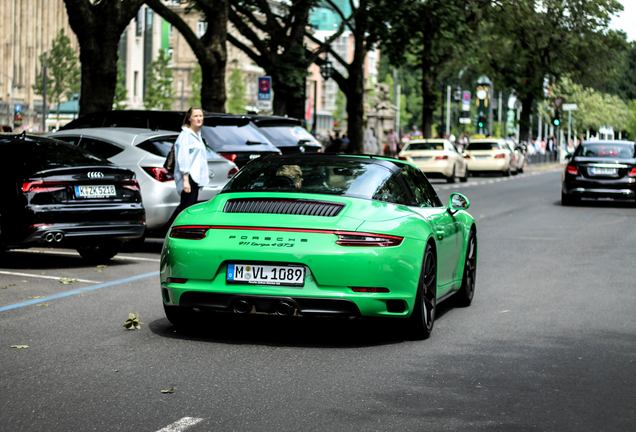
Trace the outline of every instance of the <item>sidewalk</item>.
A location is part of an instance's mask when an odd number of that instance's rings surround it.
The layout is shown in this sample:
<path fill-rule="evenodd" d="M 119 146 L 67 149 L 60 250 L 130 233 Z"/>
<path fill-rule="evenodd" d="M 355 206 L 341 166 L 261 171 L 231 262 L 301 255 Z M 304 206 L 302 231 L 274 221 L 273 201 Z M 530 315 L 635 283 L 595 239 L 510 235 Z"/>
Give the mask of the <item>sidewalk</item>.
<path fill-rule="evenodd" d="M 565 168 L 565 163 L 553 162 L 548 162 L 544 163 L 539 163 L 527 164 L 523 172 L 532 172 L 553 171 L 557 171 Z"/>

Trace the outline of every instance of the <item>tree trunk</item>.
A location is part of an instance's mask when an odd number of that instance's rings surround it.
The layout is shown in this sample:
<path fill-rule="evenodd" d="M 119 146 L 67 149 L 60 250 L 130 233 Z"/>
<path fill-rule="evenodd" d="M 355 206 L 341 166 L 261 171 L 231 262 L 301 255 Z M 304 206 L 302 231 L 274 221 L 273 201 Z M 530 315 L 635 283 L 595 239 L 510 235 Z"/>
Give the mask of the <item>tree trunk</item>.
<path fill-rule="evenodd" d="M 424 138 L 432 138 L 433 118 L 434 112 L 437 104 L 437 100 L 435 96 L 435 79 L 427 64 L 423 64 L 421 68 L 422 72 L 421 90 L 422 94 L 422 133 Z"/>
<path fill-rule="evenodd" d="M 201 95 L 201 102 L 203 110 L 222 113 L 226 112 L 225 106 L 227 97 L 226 92 L 226 78 L 225 74 L 227 59 L 227 34 L 228 12 L 228 0 L 212 0 L 206 4 L 205 14 L 208 25 L 207 33 L 202 40 L 207 54 L 205 66 L 199 57 L 202 72 Z"/>
<path fill-rule="evenodd" d="M 346 109 L 347 113 L 347 132 L 350 142 L 349 153 L 362 153 L 363 148 L 364 108 L 364 81 L 362 68 L 351 67 L 350 74 L 347 80 L 348 86 Z"/>
<path fill-rule="evenodd" d="M 535 97 L 531 94 L 527 94 L 525 95 L 521 95 L 520 99 L 522 108 L 520 115 L 519 126 L 519 140 L 522 142 L 528 142 L 530 139 L 531 130 L 530 132 L 530 117 L 531 115 Z"/>
<path fill-rule="evenodd" d="M 303 120 L 305 116 L 305 86 L 304 81 L 299 84 L 286 78 L 285 76 L 276 73 L 272 75 L 272 88 L 274 91 L 274 95 L 272 107 L 275 115 L 285 115 Z"/>

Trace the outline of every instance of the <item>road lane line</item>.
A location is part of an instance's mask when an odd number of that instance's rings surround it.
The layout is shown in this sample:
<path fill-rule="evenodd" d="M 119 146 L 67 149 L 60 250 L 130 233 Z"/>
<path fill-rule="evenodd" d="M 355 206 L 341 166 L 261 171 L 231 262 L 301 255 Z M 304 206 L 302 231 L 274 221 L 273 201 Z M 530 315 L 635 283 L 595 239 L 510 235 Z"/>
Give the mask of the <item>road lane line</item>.
<path fill-rule="evenodd" d="M 18 272 L 0 271 L 0 274 L 28 277 L 46 279 L 59 280 L 63 279 L 66 277 L 52 276 L 42 275 Z M 91 283 L 100 283 L 100 281 L 89 280 L 85 279 L 71 278 L 67 278 L 78 282 Z"/>
<path fill-rule="evenodd" d="M 46 303 L 55 300 L 73 296 L 105 288 L 121 285 L 150 277 L 155 277 L 159 275 L 159 271 L 155 271 L 137 275 L 130 277 L 111 281 L 95 285 L 57 293 L 52 295 L 4 306 L 0 306 L 0 312 L 3 312 L 41 303 Z"/>
<path fill-rule="evenodd" d="M 157 431 L 158 432 L 180 432 L 184 430 L 197 424 L 204 420 L 201 418 L 185 417 Z"/>
<path fill-rule="evenodd" d="M 52 251 L 36 250 L 30 249 L 28 250 L 11 250 L 11 252 L 39 254 L 69 255 L 72 256 L 79 256 L 78 252 L 58 251 Z M 135 260 L 139 261 L 160 262 L 160 259 L 154 258 L 140 257 L 121 255 L 117 255 L 111 259 L 116 260 Z"/>

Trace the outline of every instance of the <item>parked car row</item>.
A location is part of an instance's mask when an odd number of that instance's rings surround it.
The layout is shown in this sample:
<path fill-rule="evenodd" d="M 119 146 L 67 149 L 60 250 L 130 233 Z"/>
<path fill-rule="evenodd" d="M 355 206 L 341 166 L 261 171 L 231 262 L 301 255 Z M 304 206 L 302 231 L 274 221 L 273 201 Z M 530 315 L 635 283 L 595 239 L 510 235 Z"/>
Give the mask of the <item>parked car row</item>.
<path fill-rule="evenodd" d="M 454 183 L 458 177 L 463 183 L 467 180 L 468 176 L 483 173 L 500 173 L 505 176 L 513 174 L 522 173 L 527 163 L 525 150 L 511 139 L 480 139 L 472 140 L 461 153 L 448 139 L 418 139 L 407 142 L 400 152 L 399 157 L 413 163 L 419 168 L 430 178 L 444 178 L 450 183 Z"/>

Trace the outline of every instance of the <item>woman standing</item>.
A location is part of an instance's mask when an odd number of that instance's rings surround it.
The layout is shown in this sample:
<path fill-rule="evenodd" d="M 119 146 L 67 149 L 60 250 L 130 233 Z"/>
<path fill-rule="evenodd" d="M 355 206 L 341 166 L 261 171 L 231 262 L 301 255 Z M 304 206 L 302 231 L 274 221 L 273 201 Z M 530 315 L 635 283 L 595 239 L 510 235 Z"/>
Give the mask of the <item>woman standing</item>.
<path fill-rule="evenodd" d="M 175 143 L 175 169 L 174 176 L 177 190 L 180 194 L 180 203 L 174 212 L 173 219 L 184 209 L 198 202 L 198 198 L 199 188 L 207 185 L 209 181 L 206 146 L 203 142 L 200 130 L 202 128 L 204 119 L 202 109 L 191 107 L 186 113 L 181 131 Z"/>

